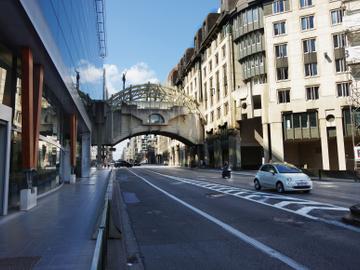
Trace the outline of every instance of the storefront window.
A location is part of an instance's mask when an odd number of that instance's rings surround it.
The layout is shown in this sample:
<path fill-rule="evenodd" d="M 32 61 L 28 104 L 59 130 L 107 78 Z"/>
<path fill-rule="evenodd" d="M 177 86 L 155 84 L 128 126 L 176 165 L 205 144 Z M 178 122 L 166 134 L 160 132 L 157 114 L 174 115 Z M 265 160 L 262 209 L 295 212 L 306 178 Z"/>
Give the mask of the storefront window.
<path fill-rule="evenodd" d="M 0 103 L 9 106 L 11 106 L 11 101 L 10 74 L 9 70 L 11 69 L 12 63 L 12 53 L 0 44 Z"/>
<path fill-rule="evenodd" d="M 48 91 L 45 87 L 43 94 L 41 105 L 40 128 L 40 134 L 38 152 L 37 172 L 33 183 L 38 187 L 38 192 L 43 193 L 59 184 L 59 178 L 60 156 L 61 149 L 60 140 L 60 116 L 58 107 L 55 102 L 48 97 Z"/>

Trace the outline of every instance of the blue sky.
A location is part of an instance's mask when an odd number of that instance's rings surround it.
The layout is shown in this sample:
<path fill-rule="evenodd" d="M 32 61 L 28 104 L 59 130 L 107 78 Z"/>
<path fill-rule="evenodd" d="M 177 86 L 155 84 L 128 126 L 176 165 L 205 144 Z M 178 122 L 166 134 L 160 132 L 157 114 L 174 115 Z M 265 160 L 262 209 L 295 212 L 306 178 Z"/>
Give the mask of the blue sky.
<path fill-rule="evenodd" d="M 126 70 L 128 84 L 133 84 L 146 83 L 147 81 L 156 82 L 164 82 L 169 72 L 178 62 L 188 47 L 193 47 L 193 39 L 195 34 L 202 24 L 206 16 L 210 12 L 216 12 L 220 4 L 220 0 L 126 0 L 106 0 L 107 42 L 108 55 L 106 59 L 107 81 L 108 88 L 110 93 L 121 90 L 122 86 L 121 77 L 122 73 Z M 114 154 L 114 159 L 119 159 L 126 142 L 126 140 L 116 146 L 117 150 Z"/>
<path fill-rule="evenodd" d="M 121 84 L 121 75 L 124 70 L 128 70 L 128 82 L 134 84 L 147 82 L 148 80 L 164 82 L 169 72 L 177 63 L 187 48 L 193 46 L 193 38 L 196 32 L 209 12 L 216 12 L 220 4 L 220 0 L 182 0 L 178 1 L 172 0 L 129 0 L 125 1 L 117 0 L 106 0 L 107 41 L 108 55 L 106 59 L 107 66 L 109 91 L 120 90 Z"/>

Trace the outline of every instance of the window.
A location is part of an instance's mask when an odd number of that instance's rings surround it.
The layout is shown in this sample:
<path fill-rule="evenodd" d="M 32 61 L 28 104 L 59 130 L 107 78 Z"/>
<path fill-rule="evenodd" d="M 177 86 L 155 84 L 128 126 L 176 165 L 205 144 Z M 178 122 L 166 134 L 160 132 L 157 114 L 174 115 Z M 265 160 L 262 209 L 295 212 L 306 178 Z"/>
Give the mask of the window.
<path fill-rule="evenodd" d="M 228 88 L 227 75 L 227 67 L 226 63 L 223 67 L 223 75 L 224 91 L 224 96 L 227 96 L 228 92 Z"/>
<path fill-rule="evenodd" d="M 289 103 L 290 101 L 290 90 L 288 89 L 284 90 L 278 90 L 278 103 Z"/>
<path fill-rule="evenodd" d="M 301 116 L 301 114 L 296 113 L 298 114 L 293 114 L 293 128 L 300 128 Z"/>
<path fill-rule="evenodd" d="M 205 78 L 206 76 L 206 67 L 203 68 L 203 74 Z"/>
<path fill-rule="evenodd" d="M 282 68 L 278 68 L 276 69 L 277 73 L 277 79 L 278 81 L 283 80 L 287 80 L 288 78 L 288 67 L 280 67 Z"/>
<path fill-rule="evenodd" d="M 224 105 L 224 115 L 225 117 L 228 113 L 229 108 L 228 103 L 227 101 Z"/>
<path fill-rule="evenodd" d="M 274 36 L 277 36 L 282 35 L 286 33 L 286 30 L 285 21 L 281 22 L 277 22 L 273 24 L 273 28 Z"/>
<path fill-rule="evenodd" d="M 213 122 L 214 120 L 214 114 L 213 110 L 210 114 L 210 122 Z"/>
<path fill-rule="evenodd" d="M 310 64 L 305 64 L 305 76 L 307 77 L 312 76 L 316 76 L 318 74 L 317 67 L 317 63 L 308 63 Z"/>
<path fill-rule="evenodd" d="M 261 43 L 261 39 L 259 31 L 258 33 L 256 33 L 255 37 L 256 41 L 256 44 L 260 44 Z"/>
<path fill-rule="evenodd" d="M 252 23 L 253 21 L 253 16 L 252 9 L 248 9 L 246 13 L 247 13 L 247 21 L 248 23 Z"/>
<path fill-rule="evenodd" d="M 212 61 L 209 61 L 209 72 L 213 71 L 212 70 Z"/>
<path fill-rule="evenodd" d="M 280 45 L 275 45 L 275 54 L 277 58 L 282 58 L 287 57 L 287 44 L 278 44 Z"/>
<path fill-rule="evenodd" d="M 312 0 L 300 0 L 300 7 L 302 8 L 312 6 Z"/>
<path fill-rule="evenodd" d="M 335 50 L 337 48 L 344 48 L 346 45 L 346 38 L 345 33 L 337 33 L 339 34 L 334 34 L 333 37 L 333 42 Z"/>
<path fill-rule="evenodd" d="M 215 65 L 217 66 L 219 62 L 219 57 L 218 52 L 215 56 Z"/>
<path fill-rule="evenodd" d="M 209 87 L 210 87 L 209 91 L 210 89 L 210 104 L 212 107 L 213 103 L 213 97 L 215 93 L 214 92 L 215 89 L 213 87 L 213 78 L 210 78 L 209 85 L 210 83 Z"/>
<path fill-rule="evenodd" d="M 332 10 L 331 13 L 331 21 L 332 25 L 334 25 L 342 23 L 343 19 L 343 13 L 344 13 L 343 9 L 335 9 L 337 10 Z"/>
<path fill-rule="evenodd" d="M 149 117 L 149 123 L 152 124 L 161 124 L 165 123 L 165 121 L 163 117 L 159 114 L 151 114 Z"/>
<path fill-rule="evenodd" d="M 242 14 L 242 20 L 244 25 L 248 24 L 247 23 L 247 16 L 245 12 L 243 13 Z"/>
<path fill-rule="evenodd" d="M 311 112 L 307 113 L 309 114 L 309 119 L 310 127 L 317 127 L 317 112 Z"/>
<path fill-rule="evenodd" d="M 309 86 L 311 87 L 306 87 L 306 99 L 309 100 L 315 100 L 319 99 L 319 87 L 317 86 Z"/>
<path fill-rule="evenodd" d="M 252 10 L 253 12 L 253 20 L 254 22 L 258 21 L 258 9 L 256 8 Z"/>
<path fill-rule="evenodd" d="M 222 58 L 225 59 L 226 55 L 226 48 L 225 44 L 222 48 Z"/>
<path fill-rule="evenodd" d="M 314 29 L 314 16 L 312 15 L 307 16 L 301 17 L 301 30 L 305 31 L 307 30 Z"/>
<path fill-rule="evenodd" d="M 287 130 L 294 128 L 313 128 L 318 126 L 317 123 L 317 112 L 315 111 L 309 111 L 311 112 L 300 113 L 288 114 L 284 114 L 283 117 L 284 129 Z"/>
<path fill-rule="evenodd" d="M 279 13 L 284 12 L 285 8 L 285 4 L 283 0 L 275 0 L 273 3 L 273 13 Z"/>
<path fill-rule="evenodd" d="M 303 40 L 303 50 L 304 54 L 309 53 L 317 52 L 316 51 L 316 40 L 314 39 L 306 39 L 308 40 Z"/>
<path fill-rule="evenodd" d="M 216 89 L 217 101 L 221 100 L 220 99 L 220 86 L 219 75 L 219 71 L 217 71 L 216 74 Z"/>
<path fill-rule="evenodd" d="M 351 83 L 347 82 L 336 83 L 337 89 L 337 95 L 338 97 L 342 97 L 349 96 L 350 94 L 350 84 Z"/>
<path fill-rule="evenodd" d="M 341 59 L 336 59 L 335 62 L 336 72 L 340 73 L 341 72 L 346 72 L 347 69 L 346 62 L 345 58 L 339 58 Z"/>
<path fill-rule="evenodd" d="M 218 107 L 217 110 L 217 119 L 220 119 L 221 117 L 221 107 Z"/>

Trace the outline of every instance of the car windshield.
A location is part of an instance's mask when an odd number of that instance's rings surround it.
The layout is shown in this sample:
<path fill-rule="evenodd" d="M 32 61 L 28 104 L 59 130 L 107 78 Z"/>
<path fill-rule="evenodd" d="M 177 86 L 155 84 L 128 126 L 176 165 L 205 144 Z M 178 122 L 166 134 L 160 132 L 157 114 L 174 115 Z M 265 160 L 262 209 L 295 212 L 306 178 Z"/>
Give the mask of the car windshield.
<path fill-rule="evenodd" d="M 278 164 L 274 166 L 277 168 L 277 169 L 279 173 L 301 173 L 302 171 L 297 168 L 293 166 L 286 165 L 280 164 Z"/>

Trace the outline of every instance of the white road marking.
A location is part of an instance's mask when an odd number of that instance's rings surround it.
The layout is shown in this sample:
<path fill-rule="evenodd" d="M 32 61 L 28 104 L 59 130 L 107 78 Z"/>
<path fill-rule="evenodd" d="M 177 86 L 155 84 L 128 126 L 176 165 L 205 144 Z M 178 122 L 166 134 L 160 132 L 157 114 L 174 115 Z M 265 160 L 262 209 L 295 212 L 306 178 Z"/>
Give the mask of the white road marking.
<path fill-rule="evenodd" d="M 308 268 L 276 250 L 249 236 L 209 214 L 199 209 L 184 201 L 155 185 L 143 177 L 137 174 L 131 170 L 127 169 L 130 172 L 139 178 L 152 187 L 157 190 L 186 207 L 203 217 L 219 226 L 226 231 L 231 234 L 255 248 L 261 251 L 271 257 L 280 261 L 284 263 L 290 267 L 297 270 L 304 270 Z"/>
<path fill-rule="evenodd" d="M 307 206 L 309 207 L 304 207 L 296 211 L 298 213 L 303 215 L 307 215 L 310 211 L 315 210 L 325 210 L 342 211 L 348 211 L 348 209 L 340 207 L 335 207 L 317 206 Z"/>
<path fill-rule="evenodd" d="M 282 201 L 273 205 L 279 207 L 284 207 L 289 205 L 292 204 L 309 205 L 309 204 L 312 205 L 325 205 L 322 203 L 315 202 L 311 202 L 295 201 Z"/>
<path fill-rule="evenodd" d="M 306 218 L 319 221 L 353 231 L 359 233 L 360 233 L 360 229 L 350 225 L 344 224 L 340 221 L 322 218 L 311 215 L 310 212 L 317 209 L 322 210 L 329 210 L 349 212 L 348 208 L 344 208 L 337 206 L 329 204 L 300 199 L 283 195 L 273 195 L 268 193 L 260 192 L 255 191 L 242 188 L 238 188 L 239 192 L 235 193 L 225 193 L 232 196 L 275 208 L 280 210 L 299 215 Z M 302 203 L 306 202 L 319 205 L 308 210 L 298 211 L 302 209 L 294 210 L 266 202 L 268 200 L 263 198 L 267 198 L 269 199 L 273 198 L 278 200 L 291 201 Z M 190 179 L 177 177 L 160 173 L 155 171 L 149 170 L 151 172 L 167 178 L 190 184 L 197 186 L 215 191 L 225 187 L 233 188 L 235 187 L 216 184 L 209 188 L 198 184 L 204 182 Z M 258 195 L 259 199 L 253 199 L 250 195 L 254 195 Z M 240 196 L 245 193 L 248 196 Z"/>
<path fill-rule="evenodd" d="M 232 194 L 236 196 L 237 195 L 247 194 L 248 192 L 245 191 L 242 191 Z"/>

